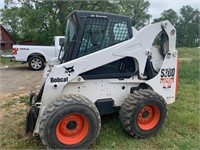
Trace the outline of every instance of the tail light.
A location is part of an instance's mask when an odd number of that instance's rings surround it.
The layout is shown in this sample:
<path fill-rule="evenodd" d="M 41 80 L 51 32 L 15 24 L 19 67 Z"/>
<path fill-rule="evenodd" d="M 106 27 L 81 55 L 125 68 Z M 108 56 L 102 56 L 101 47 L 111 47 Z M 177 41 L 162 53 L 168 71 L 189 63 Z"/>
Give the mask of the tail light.
<path fill-rule="evenodd" d="M 12 54 L 16 55 L 18 50 L 18 48 L 12 48 Z"/>

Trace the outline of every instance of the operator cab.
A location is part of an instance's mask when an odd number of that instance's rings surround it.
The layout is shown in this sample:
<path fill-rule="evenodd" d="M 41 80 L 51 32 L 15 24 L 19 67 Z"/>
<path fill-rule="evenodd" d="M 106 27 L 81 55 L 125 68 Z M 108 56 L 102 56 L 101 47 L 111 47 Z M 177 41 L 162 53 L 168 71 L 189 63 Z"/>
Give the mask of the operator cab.
<path fill-rule="evenodd" d="M 59 56 L 62 64 L 64 63 L 83 56 L 99 51 L 103 49 L 127 40 L 132 38 L 132 32 L 131 21 L 129 17 L 125 16 L 96 12 L 77 11 L 73 11 L 68 17 L 66 31 L 63 56 Z M 132 76 L 136 71 L 135 59 L 128 57 L 121 59 L 105 65 L 82 74 L 80 75 L 85 79 L 92 79 L 113 78 L 128 78 Z"/>

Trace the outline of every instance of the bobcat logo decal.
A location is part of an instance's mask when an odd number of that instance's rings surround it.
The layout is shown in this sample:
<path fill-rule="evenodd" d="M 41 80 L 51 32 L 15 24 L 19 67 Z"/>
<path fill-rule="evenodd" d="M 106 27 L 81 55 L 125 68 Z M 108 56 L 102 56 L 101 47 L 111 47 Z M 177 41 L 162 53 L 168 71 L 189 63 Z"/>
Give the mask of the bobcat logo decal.
<path fill-rule="evenodd" d="M 63 66 L 65 69 L 65 73 L 69 73 L 69 74 L 74 72 L 75 70 L 74 71 L 74 66 L 66 68 L 67 67 Z"/>

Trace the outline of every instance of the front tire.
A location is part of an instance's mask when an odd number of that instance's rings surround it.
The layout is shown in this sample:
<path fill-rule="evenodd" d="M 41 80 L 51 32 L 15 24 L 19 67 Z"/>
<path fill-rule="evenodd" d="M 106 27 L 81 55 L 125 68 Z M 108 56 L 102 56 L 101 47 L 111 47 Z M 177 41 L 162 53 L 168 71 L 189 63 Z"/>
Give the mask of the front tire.
<path fill-rule="evenodd" d="M 40 70 L 44 68 L 44 62 L 43 58 L 42 58 L 39 56 L 33 56 L 28 60 L 29 66 L 29 68 L 35 71 Z"/>
<path fill-rule="evenodd" d="M 129 96 L 124 102 L 121 107 L 120 114 L 120 120 L 126 132 L 132 136 L 142 138 L 150 137 L 156 134 L 165 122 L 167 115 L 167 106 L 165 101 L 162 96 L 158 95 L 158 94 L 151 90 L 144 90 L 140 89 L 142 90 L 134 91 L 132 95 L 131 93 Z"/>
<path fill-rule="evenodd" d="M 40 136 L 42 141 L 48 148 L 53 149 L 85 149 L 89 147 L 93 143 L 97 137 L 100 131 L 101 123 L 100 115 L 97 109 L 93 103 L 88 99 L 82 96 L 78 95 L 70 95 L 68 96 L 64 96 L 58 99 L 51 104 L 44 110 L 41 121 L 40 128 Z"/>

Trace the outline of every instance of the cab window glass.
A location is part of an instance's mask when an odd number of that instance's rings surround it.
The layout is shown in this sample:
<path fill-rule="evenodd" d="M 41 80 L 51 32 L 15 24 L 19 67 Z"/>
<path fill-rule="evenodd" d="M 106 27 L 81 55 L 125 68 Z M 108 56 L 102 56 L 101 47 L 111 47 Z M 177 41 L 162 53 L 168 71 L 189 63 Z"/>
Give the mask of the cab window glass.
<path fill-rule="evenodd" d="M 81 41 L 80 49 L 79 50 L 78 57 L 80 57 L 94 52 L 100 50 L 118 43 L 122 42 L 131 38 L 129 33 L 128 32 L 128 21 L 114 18 L 102 18 L 90 17 L 88 18 L 87 18 L 85 27 L 82 40 Z"/>

